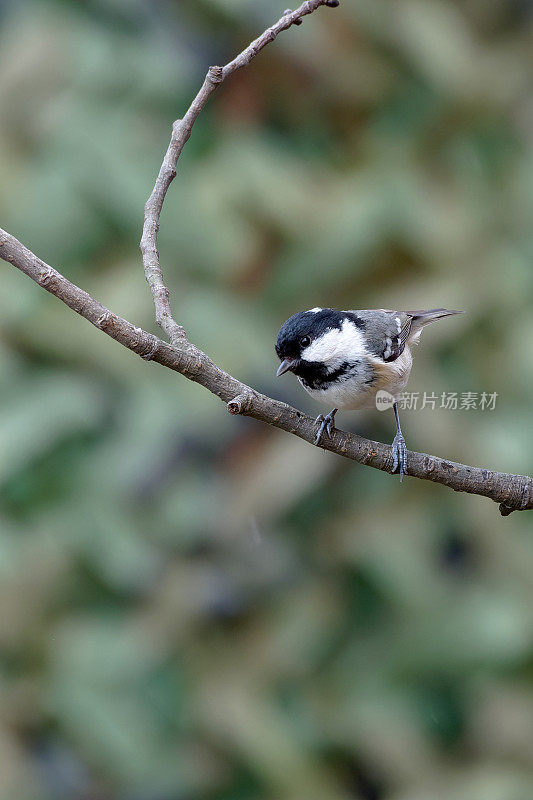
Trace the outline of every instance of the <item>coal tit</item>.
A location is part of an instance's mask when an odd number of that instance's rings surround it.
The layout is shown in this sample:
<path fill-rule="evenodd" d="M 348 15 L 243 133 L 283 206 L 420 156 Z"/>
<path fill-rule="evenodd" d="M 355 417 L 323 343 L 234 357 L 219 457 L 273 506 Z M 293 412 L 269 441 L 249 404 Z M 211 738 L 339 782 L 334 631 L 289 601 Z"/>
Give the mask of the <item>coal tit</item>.
<path fill-rule="evenodd" d="M 319 426 L 315 442 L 318 446 L 323 435 L 331 435 L 337 409 L 355 410 L 376 407 L 376 396 L 380 391 L 388 393 L 395 413 L 397 432 L 393 442 L 393 472 L 399 470 L 401 481 L 407 472 L 407 452 L 399 421 L 398 400 L 407 383 L 412 365 L 411 345 L 417 344 L 423 327 L 428 324 L 444 317 L 463 312 L 439 309 L 404 312 L 389 310 L 353 310 L 345 311 L 329 308 L 315 308 L 292 315 L 282 326 L 278 334 L 275 348 L 281 363 L 277 371 L 277 377 L 291 370 L 311 396 L 333 407 L 330 414 L 317 416 L 316 422 Z"/>

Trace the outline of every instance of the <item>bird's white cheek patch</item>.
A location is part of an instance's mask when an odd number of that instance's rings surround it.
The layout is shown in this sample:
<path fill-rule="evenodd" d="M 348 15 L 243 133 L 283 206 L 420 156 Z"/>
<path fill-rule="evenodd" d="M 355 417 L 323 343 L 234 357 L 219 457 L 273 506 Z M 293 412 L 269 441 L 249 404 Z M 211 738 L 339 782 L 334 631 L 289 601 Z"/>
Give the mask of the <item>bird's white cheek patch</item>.
<path fill-rule="evenodd" d="M 302 351 L 301 357 L 306 361 L 331 362 L 350 360 L 364 355 L 367 353 L 362 332 L 351 320 L 344 319 L 341 329 L 334 328 L 327 331 Z"/>

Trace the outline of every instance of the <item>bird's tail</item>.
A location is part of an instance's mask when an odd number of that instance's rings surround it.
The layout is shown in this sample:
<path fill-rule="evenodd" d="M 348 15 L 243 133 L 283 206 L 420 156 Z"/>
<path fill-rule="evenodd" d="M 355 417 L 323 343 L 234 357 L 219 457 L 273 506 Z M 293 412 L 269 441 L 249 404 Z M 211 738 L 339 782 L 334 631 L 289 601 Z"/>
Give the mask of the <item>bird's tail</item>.
<path fill-rule="evenodd" d="M 405 312 L 412 316 L 413 324 L 418 327 L 422 327 L 441 318 L 452 315 L 463 313 L 463 311 L 449 310 L 442 308 L 437 309 Z"/>
<path fill-rule="evenodd" d="M 442 308 L 437 309 L 412 311 L 407 312 L 412 318 L 409 335 L 409 339 L 414 343 L 418 340 L 423 327 L 433 322 L 445 317 L 457 314 L 464 313 L 463 311 L 449 310 Z"/>

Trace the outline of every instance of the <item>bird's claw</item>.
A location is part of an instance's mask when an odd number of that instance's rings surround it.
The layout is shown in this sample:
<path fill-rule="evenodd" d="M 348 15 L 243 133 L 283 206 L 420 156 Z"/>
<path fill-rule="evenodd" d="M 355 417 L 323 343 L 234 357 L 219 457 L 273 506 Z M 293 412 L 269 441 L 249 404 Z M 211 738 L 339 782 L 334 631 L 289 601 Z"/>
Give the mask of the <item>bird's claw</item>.
<path fill-rule="evenodd" d="M 400 482 L 403 481 L 404 475 L 407 475 L 407 450 L 404 439 L 402 434 L 397 433 L 393 440 L 392 447 L 393 462 L 392 467 L 392 474 L 398 470 L 400 475 Z"/>
<path fill-rule="evenodd" d="M 326 416 L 319 414 L 314 422 L 319 426 L 314 442 L 314 444 L 318 446 L 324 433 L 326 433 L 328 437 L 332 437 L 332 433 L 335 428 L 334 420 L 335 418 L 336 409 L 327 414 Z"/>

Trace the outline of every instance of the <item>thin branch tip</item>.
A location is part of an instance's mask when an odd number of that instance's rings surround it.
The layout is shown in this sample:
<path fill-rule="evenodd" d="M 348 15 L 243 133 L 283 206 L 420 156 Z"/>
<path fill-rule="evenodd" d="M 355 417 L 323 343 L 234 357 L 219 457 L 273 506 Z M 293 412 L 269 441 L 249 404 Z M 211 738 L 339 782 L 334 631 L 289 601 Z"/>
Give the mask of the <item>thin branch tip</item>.
<path fill-rule="evenodd" d="M 303 24 L 303 20 L 301 18 L 294 20 L 291 24 L 298 26 Z M 292 14 L 292 9 L 289 8 L 284 11 L 284 16 L 286 16 Z"/>

